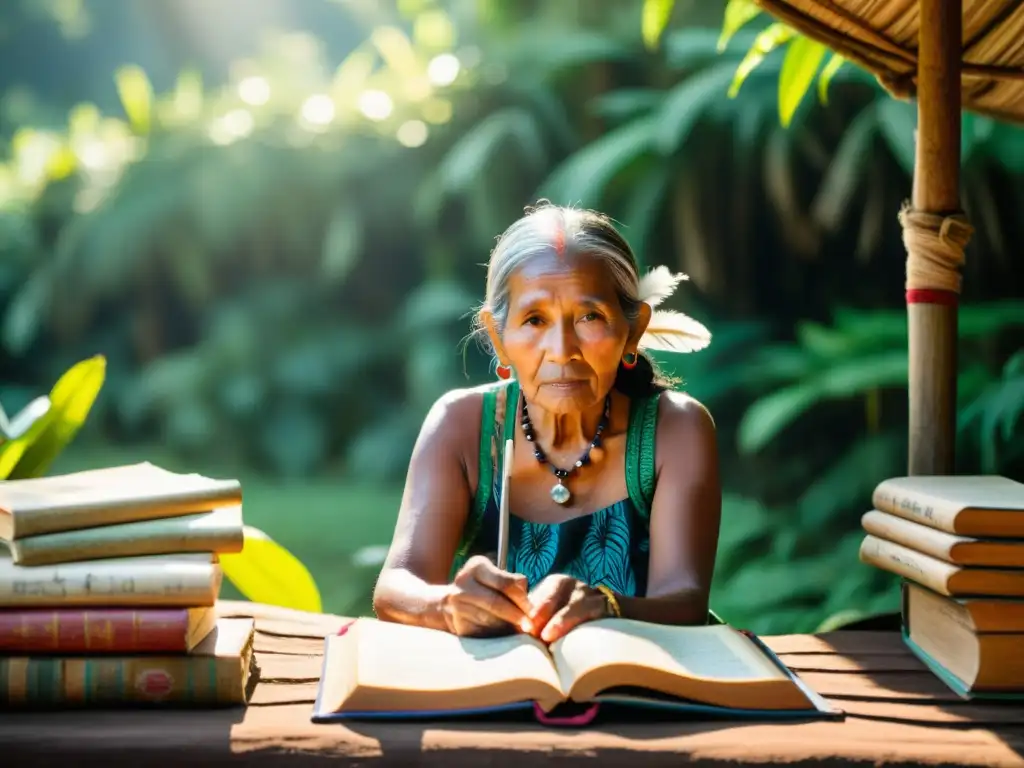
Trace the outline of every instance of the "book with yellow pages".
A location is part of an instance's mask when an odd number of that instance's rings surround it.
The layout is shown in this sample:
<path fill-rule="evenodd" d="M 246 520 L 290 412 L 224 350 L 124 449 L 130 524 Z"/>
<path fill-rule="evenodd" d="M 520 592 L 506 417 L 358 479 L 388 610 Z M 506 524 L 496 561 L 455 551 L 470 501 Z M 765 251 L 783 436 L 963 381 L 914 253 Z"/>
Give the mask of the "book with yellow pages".
<path fill-rule="evenodd" d="M 592 720 L 600 708 L 640 707 L 727 718 L 841 718 L 844 714 L 815 693 L 754 636 L 723 625 L 689 627 L 660 625 L 612 617 L 581 625 L 549 646 L 525 633 L 495 638 L 461 638 L 446 632 L 366 618 L 356 620 L 337 635 L 326 637 L 322 674 L 312 718 L 314 722 L 375 718 L 434 719 L 524 710 L 544 723 L 581 725 Z M 575 714 L 564 720 L 561 713 L 572 710 Z"/>

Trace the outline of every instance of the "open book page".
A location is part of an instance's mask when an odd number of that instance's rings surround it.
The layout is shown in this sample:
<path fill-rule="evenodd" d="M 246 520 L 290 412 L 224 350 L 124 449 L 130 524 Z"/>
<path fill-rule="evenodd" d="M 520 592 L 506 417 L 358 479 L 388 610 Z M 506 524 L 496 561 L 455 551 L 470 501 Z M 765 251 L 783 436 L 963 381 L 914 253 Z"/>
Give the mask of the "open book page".
<path fill-rule="evenodd" d="M 810 703 L 796 684 L 747 637 L 726 625 L 693 627 L 658 625 L 622 619 L 605 619 L 580 626 L 552 645 L 551 651 L 560 676 L 562 689 L 570 691 L 572 700 L 586 701 L 613 687 L 645 688 L 654 692 L 723 707 L 776 709 L 806 709 Z"/>
<path fill-rule="evenodd" d="M 454 710 L 478 708 L 535 700 L 548 710 L 564 699 L 558 676 L 545 645 L 532 637 L 521 635 L 485 639 L 461 638 L 443 631 L 361 618 L 343 635 L 329 638 L 323 681 L 322 709 L 335 712 L 360 711 Z"/>

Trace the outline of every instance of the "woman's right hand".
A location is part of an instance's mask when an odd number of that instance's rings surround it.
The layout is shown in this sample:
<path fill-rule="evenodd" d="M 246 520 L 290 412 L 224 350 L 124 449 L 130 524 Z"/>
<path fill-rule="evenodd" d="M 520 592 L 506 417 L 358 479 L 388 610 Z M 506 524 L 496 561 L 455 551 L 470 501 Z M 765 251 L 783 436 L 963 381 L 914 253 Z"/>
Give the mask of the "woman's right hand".
<path fill-rule="evenodd" d="M 444 599 L 442 609 L 448 629 L 454 635 L 480 637 L 532 631 L 527 613 L 531 610 L 528 595 L 528 583 L 525 576 L 510 573 L 500 569 L 488 558 L 478 555 L 469 559 L 457 573 Z"/>

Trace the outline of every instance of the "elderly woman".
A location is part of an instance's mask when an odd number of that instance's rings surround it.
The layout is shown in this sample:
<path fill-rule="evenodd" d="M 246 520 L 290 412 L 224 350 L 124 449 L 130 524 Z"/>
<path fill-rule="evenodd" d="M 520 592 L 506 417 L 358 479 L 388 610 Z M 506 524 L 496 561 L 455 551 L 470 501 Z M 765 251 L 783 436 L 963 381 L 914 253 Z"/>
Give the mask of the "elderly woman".
<path fill-rule="evenodd" d="M 497 383 L 447 393 L 429 412 L 414 449 L 394 537 L 374 594 L 374 610 L 380 619 L 432 627 L 463 636 L 482 636 L 520 631 L 550 643 L 581 623 L 611 615 L 664 624 L 705 624 L 719 531 L 721 498 L 714 422 L 705 408 L 692 398 L 671 390 L 641 349 L 687 352 L 705 347 L 711 338 L 703 326 L 679 312 L 653 310 L 684 278 L 661 266 L 641 277 L 631 248 L 603 214 L 544 204 L 528 212 L 500 237 L 489 262 L 485 302 L 479 312 L 477 330 L 497 359 Z M 507 572 L 492 560 L 497 543 L 502 450 L 506 438 L 515 440 L 511 473 Z"/>

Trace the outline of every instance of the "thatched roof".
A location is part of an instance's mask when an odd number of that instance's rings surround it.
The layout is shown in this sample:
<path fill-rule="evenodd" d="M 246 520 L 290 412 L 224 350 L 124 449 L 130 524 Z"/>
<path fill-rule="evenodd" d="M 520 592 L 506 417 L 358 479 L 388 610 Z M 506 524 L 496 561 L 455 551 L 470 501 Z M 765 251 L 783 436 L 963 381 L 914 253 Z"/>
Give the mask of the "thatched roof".
<path fill-rule="evenodd" d="M 763 9 L 808 36 L 821 42 L 875 74 L 884 87 L 896 97 L 906 98 L 915 96 L 916 55 L 919 21 L 918 0 L 755 0 Z M 1024 122 L 1024 2 L 1020 0 L 963 0 L 962 105 L 964 109 L 1015 122 Z"/>

